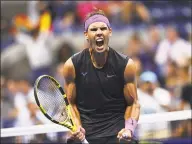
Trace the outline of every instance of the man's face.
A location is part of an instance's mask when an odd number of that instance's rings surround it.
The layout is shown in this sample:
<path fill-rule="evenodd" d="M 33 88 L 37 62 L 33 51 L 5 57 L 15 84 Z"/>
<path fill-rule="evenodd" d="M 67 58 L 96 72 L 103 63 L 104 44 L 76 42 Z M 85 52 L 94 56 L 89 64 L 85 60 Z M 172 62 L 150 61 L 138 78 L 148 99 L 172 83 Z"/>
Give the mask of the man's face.
<path fill-rule="evenodd" d="M 141 89 L 145 92 L 151 95 L 153 95 L 153 93 L 156 87 L 156 84 L 151 82 L 147 82 L 149 81 L 145 82 L 141 85 Z"/>
<path fill-rule="evenodd" d="M 18 88 L 20 91 L 21 92 L 25 94 L 28 93 L 27 86 L 28 88 L 28 83 L 24 80 L 19 80 L 18 83 Z"/>
<path fill-rule="evenodd" d="M 168 27 L 166 32 L 166 36 L 167 38 L 171 43 L 175 41 L 177 37 L 177 32 L 174 28 L 170 27 Z"/>
<path fill-rule="evenodd" d="M 99 53 L 103 52 L 108 48 L 109 38 L 112 34 L 112 30 L 109 28 L 108 27 L 105 23 L 101 22 L 97 22 L 93 23 L 89 26 L 87 31 L 85 32 L 84 33 L 85 36 L 89 43 L 91 48 L 95 51 Z"/>

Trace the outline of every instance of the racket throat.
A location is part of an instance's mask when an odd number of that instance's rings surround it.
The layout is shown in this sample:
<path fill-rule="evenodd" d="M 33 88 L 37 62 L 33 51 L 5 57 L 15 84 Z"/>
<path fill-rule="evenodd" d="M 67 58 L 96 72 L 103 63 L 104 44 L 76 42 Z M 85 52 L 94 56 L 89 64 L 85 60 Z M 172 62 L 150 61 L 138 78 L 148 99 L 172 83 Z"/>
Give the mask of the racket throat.
<path fill-rule="evenodd" d="M 75 132 L 76 130 L 75 124 L 74 126 L 71 120 L 70 121 L 62 123 L 59 123 L 62 125 L 66 127 L 72 131 Z"/>
<path fill-rule="evenodd" d="M 73 122 L 71 118 L 70 121 L 72 125 L 72 129 L 73 127 L 72 131 L 75 132 L 76 131 L 76 127 Z"/>

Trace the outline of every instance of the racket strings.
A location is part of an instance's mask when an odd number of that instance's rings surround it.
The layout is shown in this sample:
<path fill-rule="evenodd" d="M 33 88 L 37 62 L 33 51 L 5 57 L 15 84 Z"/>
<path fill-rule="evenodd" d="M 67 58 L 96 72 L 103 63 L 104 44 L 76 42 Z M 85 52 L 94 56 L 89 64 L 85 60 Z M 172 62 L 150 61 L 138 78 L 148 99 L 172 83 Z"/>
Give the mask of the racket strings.
<path fill-rule="evenodd" d="M 38 90 L 39 100 L 41 104 L 46 111 L 49 116 L 50 116 L 55 120 L 59 122 L 62 122 L 68 119 L 68 114 L 66 108 L 66 104 L 63 98 L 63 96 L 60 92 L 60 91 L 56 85 L 52 80 L 48 78 L 43 78 L 45 79 L 41 79 L 41 81 L 39 83 Z"/>

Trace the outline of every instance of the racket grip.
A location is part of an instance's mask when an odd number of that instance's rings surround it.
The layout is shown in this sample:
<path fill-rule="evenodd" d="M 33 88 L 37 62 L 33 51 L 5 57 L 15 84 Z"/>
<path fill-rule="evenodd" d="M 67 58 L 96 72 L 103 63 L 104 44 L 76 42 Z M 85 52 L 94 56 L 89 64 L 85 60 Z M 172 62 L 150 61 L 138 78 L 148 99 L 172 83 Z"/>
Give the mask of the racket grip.
<path fill-rule="evenodd" d="M 85 138 L 82 142 L 82 144 L 89 144 L 87 140 Z"/>

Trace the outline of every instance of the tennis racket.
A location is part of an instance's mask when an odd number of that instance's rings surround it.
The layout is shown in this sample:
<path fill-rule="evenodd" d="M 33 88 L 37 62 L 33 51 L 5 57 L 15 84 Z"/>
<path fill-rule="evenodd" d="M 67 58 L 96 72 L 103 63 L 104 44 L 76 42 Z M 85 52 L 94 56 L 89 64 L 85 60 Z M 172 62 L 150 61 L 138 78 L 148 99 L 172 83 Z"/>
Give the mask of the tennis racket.
<path fill-rule="evenodd" d="M 45 116 L 47 118 L 53 122 L 57 124 L 61 125 L 69 129 L 74 132 L 75 132 L 77 128 L 73 122 L 71 117 L 70 106 L 69 102 L 68 102 L 66 94 L 65 94 L 63 89 L 57 81 L 52 77 L 48 75 L 43 75 L 39 77 L 38 77 L 36 81 L 35 80 L 34 90 L 34 94 L 36 102 L 39 107 L 41 111 Z M 86 139 L 81 143 L 88 143 Z"/>

